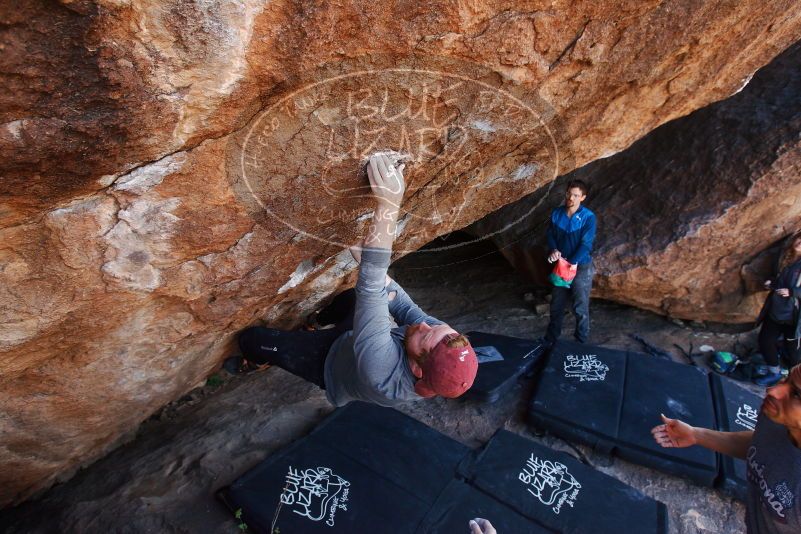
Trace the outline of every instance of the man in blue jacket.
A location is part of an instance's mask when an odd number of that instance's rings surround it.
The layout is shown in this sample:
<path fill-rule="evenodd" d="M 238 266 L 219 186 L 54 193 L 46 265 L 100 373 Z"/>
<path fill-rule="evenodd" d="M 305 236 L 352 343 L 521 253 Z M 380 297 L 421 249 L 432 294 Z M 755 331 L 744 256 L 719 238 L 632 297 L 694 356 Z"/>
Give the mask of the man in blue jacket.
<path fill-rule="evenodd" d="M 586 183 L 580 180 L 573 180 L 568 183 L 564 205 L 553 210 L 547 231 L 547 239 L 549 250 L 548 262 L 553 263 L 562 258 L 577 266 L 576 275 L 569 288 L 554 286 L 550 306 L 550 319 L 545 338 L 548 343 L 554 344 L 561 334 L 565 307 L 569 296 L 573 297 L 573 311 L 576 321 L 574 336 L 577 341 L 584 343 L 588 340 L 590 327 L 589 312 L 589 301 L 594 271 L 592 264 L 592 247 L 596 232 L 596 217 L 594 213 L 582 205 L 588 190 Z"/>

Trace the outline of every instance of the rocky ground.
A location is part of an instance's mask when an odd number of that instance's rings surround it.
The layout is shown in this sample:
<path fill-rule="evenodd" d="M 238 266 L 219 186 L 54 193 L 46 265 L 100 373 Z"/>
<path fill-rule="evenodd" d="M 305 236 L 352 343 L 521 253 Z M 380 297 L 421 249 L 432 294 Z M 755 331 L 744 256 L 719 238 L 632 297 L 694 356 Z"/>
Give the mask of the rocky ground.
<path fill-rule="evenodd" d="M 151 533 L 238 533 L 233 517 L 214 499 L 214 492 L 276 450 L 303 436 L 332 410 L 319 389 L 275 368 L 243 377 L 213 375 L 205 386 L 170 405 L 141 426 L 133 440 L 82 471 L 69 481 L 20 506 L 0 513 L 0 531 L 11 533 L 80 532 Z M 439 253 L 418 252 L 394 264 L 393 275 L 422 306 L 461 331 L 476 329 L 530 338 L 542 334 L 547 323 L 547 314 L 537 314 L 536 307 L 545 303 L 545 295 L 516 274 L 494 250 L 474 245 Z M 594 466 L 667 504 L 671 533 L 731 533 L 743 531 L 744 507 L 723 494 L 579 447 Z M 592 301 L 593 343 L 629 348 L 642 348 L 628 335 L 634 333 L 675 354 L 676 360 L 685 361 L 673 344 L 698 347 L 703 344 L 742 353 L 754 344 L 754 332 L 738 332 L 731 327 L 674 322 L 650 313 L 602 301 Z M 402 411 L 472 447 L 483 445 L 500 426 L 560 449 L 571 451 L 565 441 L 533 435 L 524 422 L 525 405 L 532 392 L 531 382 L 523 382 L 492 405 L 438 400 L 402 406 Z M 567 319 L 566 330 L 573 327 L 572 319 Z"/>

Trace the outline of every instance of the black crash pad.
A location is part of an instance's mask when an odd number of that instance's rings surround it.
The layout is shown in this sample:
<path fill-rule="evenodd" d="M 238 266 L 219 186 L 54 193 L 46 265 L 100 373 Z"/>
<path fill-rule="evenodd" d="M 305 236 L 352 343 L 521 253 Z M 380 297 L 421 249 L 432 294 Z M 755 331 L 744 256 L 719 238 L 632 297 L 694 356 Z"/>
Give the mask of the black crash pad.
<path fill-rule="evenodd" d="M 559 341 L 548 357 L 547 362 L 539 375 L 536 393 L 530 404 L 529 418 L 534 425 L 549 430 L 560 436 L 582 442 L 602 451 L 610 452 L 614 446 L 621 417 L 627 356 L 626 352 L 600 347 L 593 347 L 567 341 Z"/>
<path fill-rule="evenodd" d="M 542 343 L 532 340 L 481 332 L 473 331 L 465 334 L 478 354 L 480 363 L 474 385 L 465 393 L 464 398 L 486 402 L 495 402 L 499 397 L 513 386 L 518 378 L 538 367 L 541 363 L 545 349 Z M 498 354 L 503 357 L 494 361 L 482 361 L 483 352 L 490 354 Z"/>
<path fill-rule="evenodd" d="M 469 521 L 477 517 L 488 519 L 499 533 L 524 533 L 531 534 L 550 533 L 555 531 L 542 527 L 531 520 L 519 514 L 506 505 L 483 492 L 462 481 L 454 480 L 445 490 L 440 498 L 425 520 L 425 527 L 420 531 L 440 534 L 467 533 Z"/>
<path fill-rule="evenodd" d="M 268 458 L 217 494 L 230 510 L 242 509 L 243 520 L 252 531 L 271 533 L 273 526 L 283 532 L 368 532 L 380 525 L 393 532 L 414 532 L 441 493 L 454 477 L 459 463 L 468 451 L 466 447 L 419 422 L 394 410 L 355 401 L 336 411 L 309 435 Z"/>
<path fill-rule="evenodd" d="M 730 432 L 754 430 L 762 401 L 760 396 L 742 387 L 732 380 L 728 378 L 713 374 L 711 378 L 712 391 L 715 403 L 718 430 Z M 745 502 L 747 494 L 746 464 L 744 460 L 738 459 L 721 454 L 721 476 L 719 482 L 719 487 L 732 496 Z"/>
<path fill-rule="evenodd" d="M 665 448 L 656 443 L 650 431 L 653 427 L 661 422 L 660 414 L 679 419 L 691 425 L 706 428 L 715 428 L 716 422 L 708 375 L 699 368 L 630 352 L 627 360 L 626 383 L 621 421 L 618 431 L 618 454 L 621 458 L 693 480 L 702 485 L 713 486 L 718 474 L 717 454 L 703 447 Z"/>
<path fill-rule="evenodd" d="M 665 506 L 635 489 L 580 462 L 570 455 L 550 449 L 525 438 L 500 429 L 473 463 L 464 469 L 469 473 L 468 479 L 471 484 L 546 528 L 563 533 L 591 532 L 595 534 L 629 532 L 646 533 L 663 533 L 667 531 L 667 519 Z"/>
<path fill-rule="evenodd" d="M 311 433 L 309 437 L 346 455 L 427 502 L 433 503 L 457 471 L 458 465 L 472 449 L 396 410 L 362 402 L 351 402 L 347 406 L 336 411 Z"/>
<path fill-rule="evenodd" d="M 412 494 L 398 487 L 352 459 L 313 440 L 304 441 L 279 454 L 274 455 L 239 479 L 222 493 L 221 498 L 232 511 L 242 510 L 241 520 L 247 524 L 249 531 L 268 534 L 278 530 L 282 532 L 360 532 L 370 525 L 393 525 L 393 531 L 410 533 L 422 519 L 429 505 Z"/>
<path fill-rule="evenodd" d="M 715 417 L 707 375 L 696 368 L 655 358 L 644 354 L 564 341 L 558 341 L 540 374 L 537 390 L 529 406 L 529 421 L 536 427 L 548 430 L 561 437 L 581 442 L 608 453 L 613 452 L 625 459 L 691 479 L 703 485 L 712 486 L 717 475 L 717 458 L 713 452 L 701 448 L 681 449 L 660 447 L 654 441 L 649 429 L 660 423 L 660 413 L 682 419 L 692 425 L 714 427 Z"/>

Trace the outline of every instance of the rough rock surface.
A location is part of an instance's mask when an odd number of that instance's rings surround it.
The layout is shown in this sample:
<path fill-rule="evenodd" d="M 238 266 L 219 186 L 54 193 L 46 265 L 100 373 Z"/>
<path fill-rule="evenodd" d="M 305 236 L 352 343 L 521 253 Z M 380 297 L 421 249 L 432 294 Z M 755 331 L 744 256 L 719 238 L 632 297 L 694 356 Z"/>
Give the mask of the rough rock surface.
<path fill-rule="evenodd" d="M 594 162 L 561 178 L 547 191 L 536 192 L 476 223 L 472 231 L 485 233 L 527 213 L 525 221 L 496 239 L 513 265 L 541 281 L 548 269 L 543 260 L 545 227 L 551 207 L 561 204 L 567 180 L 578 178 L 590 184 L 591 192 L 585 204 L 598 214 L 598 235 L 596 239 L 594 295 L 679 318 L 733 323 L 754 322 L 765 296 L 761 282 L 774 275 L 780 239 L 801 229 L 801 44 L 796 44 L 756 73 L 743 92 L 660 127 L 618 155 Z"/>
<path fill-rule="evenodd" d="M 234 518 L 214 499 L 214 491 L 230 483 L 269 454 L 308 433 L 331 409 L 321 390 L 279 369 L 273 368 L 261 373 L 226 380 L 222 387 L 198 389 L 141 426 L 137 438 L 38 498 L 0 513 L 0 530 L 9 534 L 41 534 L 53 532 L 198 532 L 218 534 L 238 532 Z M 476 328 L 530 338 L 543 332 L 548 316 L 536 316 L 522 299 L 525 292 L 536 291 L 497 254 L 481 257 L 487 250 L 475 246 L 437 254 L 413 254 L 398 263 L 393 275 L 423 308 L 463 331 Z M 728 534 L 744 532 L 744 506 L 714 490 L 578 447 L 596 468 L 667 504 L 671 534 Z M 531 381 L 524 381 L 491 405 L 439 400 L 406 404 L 402 411 L 475 449 L 486 443 L 497 429 L 503 427 L 570 454 L 576 454 L 563 440 L 532 435 L 525 423 L 524 409 L 532 392 Z M 653 343 L 670 351 L 674 342 L 684 346 L 710 344 L 721 350 L 737 350 L 754 341 L 754 333 L 731 334 L 684 328 L 651 313 L 603 301 L 593 301 L 593 336 L 602 344 L 641 351 L 627 334 L 637 332 Z"/>
<path fill-rule="evenodd" d="M 622 150 L 655 126 L 736 92 L 754 72 L 801 36 L 801 11 L 795 1 L 549 2 L 355 2 L 343 4 L 257 0 L 148 2 L 107 0 L 31 1 L 0 6 L 0 365 L 0 505 L 17 502 L 105 453 L 156 409 L 197 385 L 231 349 L 231 334 L 259 318 L 281 325 L 295 323 L 346 280 L 354 265 L 343 250 L 366 226 L 372 207 L 355 175 L 359 159 L 375 148 L 406 150 L 417 163 L 410 168 L 401 247 L 409 251 L 452 229 L 461 227 L 588 161 Z"/>

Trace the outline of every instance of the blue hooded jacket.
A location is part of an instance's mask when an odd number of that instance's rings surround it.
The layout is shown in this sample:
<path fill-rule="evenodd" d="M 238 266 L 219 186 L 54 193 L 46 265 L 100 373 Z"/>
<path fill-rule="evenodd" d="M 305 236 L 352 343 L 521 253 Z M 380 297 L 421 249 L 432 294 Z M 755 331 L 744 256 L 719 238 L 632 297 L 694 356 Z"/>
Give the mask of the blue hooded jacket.
<path fill-rule="evenodd" d="M 548 228 L 546 232 L 549 251 L 559 250 L 564 258 L 572 264 L 584 265 L 591 263 L 591 254 L 596 231 L 596 216 L 592 211 L 581 205 L 572 217 L 568 217 L 566 209 L 563 205 L 553 210 Z"/>

